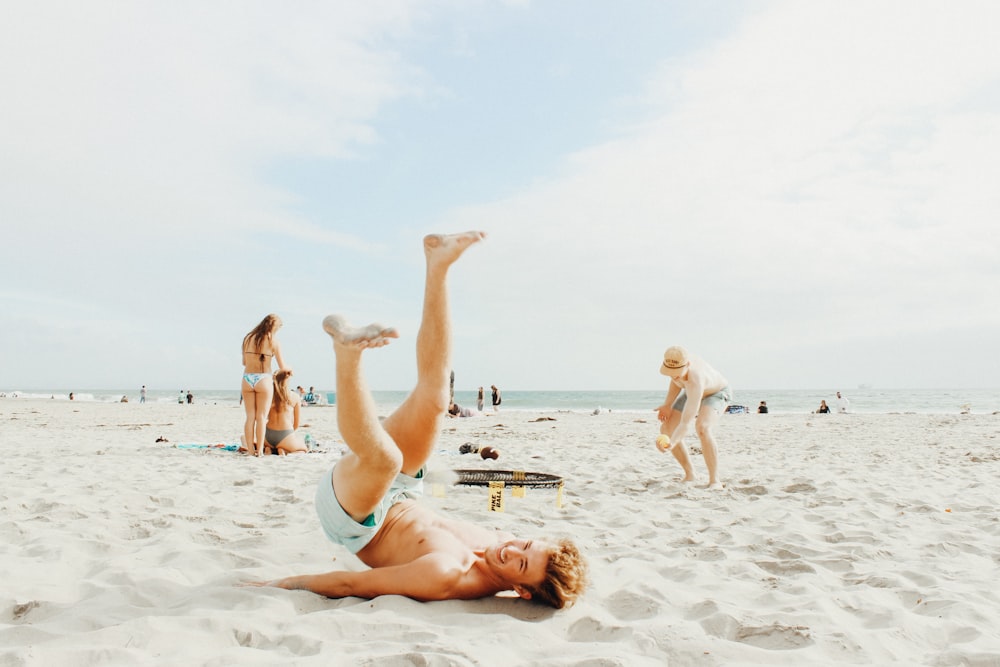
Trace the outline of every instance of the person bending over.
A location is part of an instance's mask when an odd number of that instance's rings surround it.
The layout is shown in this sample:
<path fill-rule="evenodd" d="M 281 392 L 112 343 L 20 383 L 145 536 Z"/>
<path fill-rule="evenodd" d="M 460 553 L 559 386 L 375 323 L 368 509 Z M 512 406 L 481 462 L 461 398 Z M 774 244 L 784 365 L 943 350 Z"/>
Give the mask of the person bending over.
<path fill-rule="evenodd" d="M 732 400 L 732 391 L 726 379 L 703 359 L 691 354 L 684 347 L 672 346 L 665 351 L 660 373 L 671 378 L 667 395 L 663 404 L 655 408 L 661 423 L 660 432 L 668 437 L 669 441 L 664 445 L 659 438 L 656 445 L 660 451 L 670 451 L 686 473 L 682 481 L 689 482 L 694 481 L 693 468 L 683 440 L 694 421 L 708 471 L 710 488 L 719 488 L 717 451 L 713 430 L 726 406 Z"/>
<path fill-rule="evenodd" d="M 303 439 L 297 432 L 300 422 L 300 396 L 289 388 L 289 381 L 293 373 L 291 369 L 283 369 L 274 373 L 274 393 L 269 411 L 265 433 L 265 454 L 272 453 L 282 455 L 299 452 L 306 452 L 308 449 Z"/>
<path fill-rule="evenodd" d="M 444 236 L 431 235 L 424 238 L 426 267 L 422 322 L 417 337 L 417 383 L 412 393 L 381 424 L 362 372 L 362 354 L 365 349 L 382 347 L 398 336 L 397 330 L 376 324 L 354 329 L 339 315 L 325 317 L 323 327 L 332 338 L 336 359 L 337 418 L 340 432 L 350 451 L 321 477 L 316 494 L 316 508 L 326 536 L 354 553 L 371 569 L 296 576 L 251 585 L 307 590 L 333 598 L 402 595 L 421 601 L 482 598 L 511 590 L 521 597 L 561 608 L 575 601 L 587 585 L 587 566 L 577 547 L 569 540 L 553 542 L 520 538 L 436 513 L 418 503 L 427 461 L 433 451 L 449 401 L 451 334 L 446 279 L 449 267 L 470 246 L 486 237 L 481 231 Z"/>

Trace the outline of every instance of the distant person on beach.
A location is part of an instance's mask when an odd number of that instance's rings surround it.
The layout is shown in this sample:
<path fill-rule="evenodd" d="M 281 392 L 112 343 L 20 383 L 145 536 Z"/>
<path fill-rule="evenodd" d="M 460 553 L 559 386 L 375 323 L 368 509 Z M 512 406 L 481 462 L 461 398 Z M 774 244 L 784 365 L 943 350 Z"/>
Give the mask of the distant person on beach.
<path fill-rule="evenodd" d="M 660 368 L 660 373 L 671 378 L 666 400 L 656 410 L 660 423 L 660 433 L 667 436 L 669 442 L 663 445 L 659 438 L 656 445 L 660 451 L 671 451 L 685 473 L 684 482 L 694 481 L 693 469 L 683 440 L 693 422 L 700 441 L 709 476 L 709 488 L 721 488 L 717 472 L 718 465 L 717 450 L 713 430 L 726 406 L 731 401 L 732 391 L 727 380 L 704 360 L 690 353 L 683 347 L 673 346 L 666 349 Z"/>
<path fill-rule="evenodd" d="M 382 347 L 398 336 L 396 330 L 375 323 L 361 328 L 351 328 L 341 316 L 329 315 L 322 326 L 332 338 L 336 358 L 337 422 L 340 433 L 350 450 L 320 480 L 315 501 L 321 524 L 328 538 L 356 554 L 370 569 L 360 571 L 340 570 L 252 584 L 307 590 L 332 598 L 401 595 L 422 601 L 483 598 L 507 591 L 560 609 L 576 600 L 586 585 L 586 565 L 576 547 L 568 539 L 555 544 L 537 540 L 528 540 L 439 514 L 419 503 L 428 458 L 435 450 L 442 420 L 448 406 L 448 384 L 452 339 L 446 283 L 448 269 L 468 247 L 485 237 L 480 231 L 446 236 L 431 235 L 424 238 L 426 277 L 422 321 L 417 336 L 417 384 L 411 393 L 396 410 L 381 421 L 362 374 L 362 355 L 365 349 Z"/>
<path fill-rule="evenodd" d="M 308 404 L 316 403 L 318 399 L 313 386 L 311 386 L 308 391 L 303 398 L 303 401 Z"/>
<path fill-rule="evenodd" d="M 825 400 L 821 400 L 821 403 L 819 407 L 816 411 L 816 413 L 821 414 L 825 414 L 830 412 L 829 406 L 827 404 Z"/>
<path fill-rule="evenodd" d="M 249 454 L 260 456 L 264 448 L 266 421 L 273 393 L 273 380 L 271 372 L 272 360 L 277 360 L 279 370 L 285 370 L 285 366 L 276 334 L 283 324 L 281 320 L 276 314 L 268 314 L 259 324 L 244 337 L 242 345 L 242 358 L 244 369 L 241 385 L 241 393 L 246 414 L 243 439 L 244 446 Z"/>
<path fill-rule="evenodd" d="M 74 400 L 74 393 L 72 392 L 70 392 L 68 396 L 69 400 Z"/>
<path fill-rule="evenodd" d="M 186 395 L 186 400 L 187 404 L 192 404 L 193 402 L 194 396 L 193 394 L 189 389 Z"/>
<path fill-rule="evenodd" d="M 478 415 L 479 413 L 469 408 L 460 406 L 456 403 L 452 402 L 449 406 L 448 412 L 448 416 L 453 417 L 473 417 Z"/>
<path fill-rule="evenodd" d="M 841 414 L 845 414 L 848 413 L 850 402 L 846 397 L 842 396 L 840 390 L 835 393 L 837 398 L 836 402 L 837 412 Z"/>
<path fill-rule="evenodd" d="M 757 413 L 762 414 L 767 414 L 768 412 L 768 408 L 766 402 L 767 401 L 761 401 L 758 407 Z"/>
<path fill-rule="evenodd" d="M 289 369 L 283 369 L 276 372 L 273 379 L 274 391 L 266 425 L 264 454 L 272 453 L 282 455 L 299 452 L 306 452 L 308 448 L 304 440 L 297 432 L 300 422 L 300 398 L 297 393 L 289 389 L 288 382 L 293 372 Z"/>
<path fill-rule="evenodd" d="M 502 401 L 501 391 L 498 389 L 496 385 L 491 385 L 492 397 L 492 404 L 494 412 L 498 412 Z"/>
<path fill-rule="evenodd" d="M 477 402 L 477 410 L 482 413 L 484 406 L 484 389 L 481 385 L 478 389 Z"/>
<path fill-rule="evenodd" d="M 145 386 L 144 384 L 141 388 L 140 392 L 140 396 L 139 400 L 140 404 L 146 402 L 147 391 Z"/>

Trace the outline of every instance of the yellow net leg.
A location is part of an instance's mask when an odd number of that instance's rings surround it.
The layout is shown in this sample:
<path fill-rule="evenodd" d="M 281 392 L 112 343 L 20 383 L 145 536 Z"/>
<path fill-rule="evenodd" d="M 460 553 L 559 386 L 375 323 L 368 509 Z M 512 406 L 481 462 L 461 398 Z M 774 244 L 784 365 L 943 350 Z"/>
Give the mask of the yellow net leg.
<path fill-rule="evenodd" d="M 524 471 L 512 471 L 512 497 L 517 498 L 524 498 L 526 494 L 524 483 L 526 476 Z"/>

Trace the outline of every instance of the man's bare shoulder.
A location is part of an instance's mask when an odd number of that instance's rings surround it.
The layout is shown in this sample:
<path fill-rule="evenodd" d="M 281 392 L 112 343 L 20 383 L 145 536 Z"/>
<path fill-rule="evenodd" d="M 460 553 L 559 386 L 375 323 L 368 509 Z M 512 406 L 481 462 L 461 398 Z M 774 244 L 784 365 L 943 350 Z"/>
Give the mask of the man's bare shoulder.
<path fill-rule="evenodd" d="M 694 356 L 691 361 L 691 364 L 688 375 L 691 382 L 701 388 L 707 393 L 713 393 L 720 390 L 725 387 L 728 383 L 724 376 L 717 370 L 701 357 Z"/>
<path fill-rule="evenodd" d="M 482 556 L 475 556 L 470 560 L 460 564 L 457 560 L 441 553 L 432 553 L 421 559 L 426 565 L 424 582 L 426 599 L 476 599 L 493 595 L 506 588 L 488 574 Z"/>

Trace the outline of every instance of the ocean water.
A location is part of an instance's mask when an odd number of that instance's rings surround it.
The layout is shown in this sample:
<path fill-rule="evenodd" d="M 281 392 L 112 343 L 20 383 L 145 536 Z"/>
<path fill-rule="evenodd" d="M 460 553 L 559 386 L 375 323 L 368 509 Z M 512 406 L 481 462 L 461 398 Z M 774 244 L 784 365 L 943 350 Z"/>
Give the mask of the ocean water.
<path fill-rule="evenodd" d="M 869 414 L 911 413 L 928 414 L 957 414 L 967 411 L 978 414 L 1000 412 L 1000 389 L 892 389 L 860 388 L 849 390 L 841 388 L 842 393 L 850 402 L 850 412 Z M 664 400 L 667 390 L 657 391 L 521 391 L 503 388 L 501 412 L 521 412 L 536 413 L 566 411 L 591 413 L 596 410 L 621 412 L 650 413 Z M 765 400 L 772 414 L 806 414 L 814 411 L 824 398 L 833 410 L 836 390 L 746 390 L 736 389 L 733 402 L 755 411 L 760 401 Z M 75 401 L 119 402 L 124 395 L 130 403 L 138 403 L 139 393 L 136 388 L 111 390 L 73 390 Z M 238 390 L 212 390 L 192 389 L 195 404 L 238 405 L 240 397 Z M 69 390 L 13 390 L 0 390 L 0 401 L 22 398 L 60 400 L 68 400 Z M 399 404 L 406 396 L 407 391 L 374 391 L 374 397 L 380 412 L 387 412 Z M 186 392 L 171 390 L 150 390 L 147 395 L 147 402 L 176 403 Z M 455 399 L 460 406 L 476 408 L 476 391 L 456 390 Z M 328 389 L 321 393 L 335 400 L 335 395 Z M 489 410 L 490 395 L 487 391 L 485 407 Z"/>

